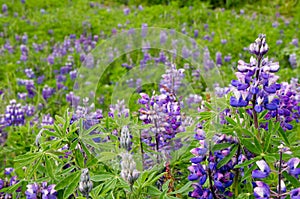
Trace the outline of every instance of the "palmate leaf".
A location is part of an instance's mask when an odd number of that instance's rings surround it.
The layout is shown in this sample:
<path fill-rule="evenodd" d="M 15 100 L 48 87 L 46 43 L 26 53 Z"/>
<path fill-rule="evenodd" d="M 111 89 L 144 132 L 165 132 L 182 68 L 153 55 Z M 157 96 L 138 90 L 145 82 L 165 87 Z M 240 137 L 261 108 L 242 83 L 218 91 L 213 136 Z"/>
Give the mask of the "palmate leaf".
<path fill-rule="evenodd" d="M 68 198 L 75 190 L 79 183 L 80 179 L 80 175 L 78 175 L 73 178 L 75 179 L 71 179 L 72 181 L 71 180 L 69 184 L 64 191 L 64 195 L 63 193 L 64 198 Z"/>
<path fill-rule="evenodd" d="M 243 138 L 245 139 L 240 139 L 242 145 L 243 145 L 251 152 L 255 154 L 259 155 L 263 152 L 262 151 L 261 147 L 258 147 L 254 144 L 253 144 L 251 139 L 247 139 Z"/>
<path fill-rule="evenodd" d="M 80 177 L 81 172 L 79 171 L 80 170 L 76 171 L 63 178 L 62 180 L 58 182 L 55 188 L 57 191 L 65 188 L 66 187 L 75 180 Z"/>

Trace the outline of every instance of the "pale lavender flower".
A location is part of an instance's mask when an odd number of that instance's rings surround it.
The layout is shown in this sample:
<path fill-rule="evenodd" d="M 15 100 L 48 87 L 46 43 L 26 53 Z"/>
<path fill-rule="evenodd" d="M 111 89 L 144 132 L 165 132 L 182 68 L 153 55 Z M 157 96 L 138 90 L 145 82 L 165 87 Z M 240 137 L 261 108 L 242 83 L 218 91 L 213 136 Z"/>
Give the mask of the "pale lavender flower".
<path fill-rule="evenodd" d="M 8 6 L 6 4 L 2 4 L 2 11 L 3 13 L 7 13 L 8 9 Z"/>
<path fill-rule="evenodd" d="M 124 15 L 129 15 L 130 11 L 130 9 L 128 8 L 124 8 L 123 13 L 124 11 Z"/>
<path fill-rule="evenodd" d="M 120 172 L 121 177 L 131 185 L 136 181 L 139 176 L 140 172 L 136 169 L 136 164 L 131 154 L 127 152 L 121 154 L 122 159 L 121 164 L 121 174 Z"/>
<path fill-rule="evenodd" d="M 283 43 L 284 42 L 280 39 L 276 41 L 276 44 L 279 45 Z"/>
<path fill-rule="evenodd" d="M 293 40 L 292 38 L 291 44 L 295 46 L 296 47 L 298 47 L 298 38 L 294 38 Z"/>
<path fill-rule="evenodd" d="M 297 66 L 297 58 L 295 53 L 293 53 L 289 55 L 289 61 L 292 68 L 296 68 Z"/>
<path fill-rule="evenodd" d="M 93 182 L 90 180 L 89 171 L 87 168 L 82 170 L 79 184 L 79 190 L 83 195 L 84 196 L 88 198 L 89 197 L 89 193 L 90 193 L 93 187 Z"/>

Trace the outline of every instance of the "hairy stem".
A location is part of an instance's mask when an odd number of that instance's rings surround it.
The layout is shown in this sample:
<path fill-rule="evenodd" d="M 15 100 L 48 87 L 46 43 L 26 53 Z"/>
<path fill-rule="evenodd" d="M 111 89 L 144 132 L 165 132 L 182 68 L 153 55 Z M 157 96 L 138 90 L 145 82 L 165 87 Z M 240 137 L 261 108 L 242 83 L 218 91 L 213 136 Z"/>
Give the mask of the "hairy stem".
<path fill-rule="evenodd" d="M 238 194 L 238 188 L 239 182 L 238 184 L 239 176 L 239 168 L 235 168 L 234 171 L 235 169 L 234 184 L 235 195 L 237 198 Z M 239 143 L 238 147 L 236 159 L 237 158 L 236 162 L 237 160 L 236 164 L 238 164 L 238 159 L 240 155 L 241 151 L 241 146 Z"/>
<path fill-rule="evenodd" d="M 160 151 L 159 150 L 159 132 L 158 134 L 159 131 L 157 123 L 157 121 L 155 118 L 154 121 L 156 130 L 155 135 L 156 152 Z M 159 163 L 159 157 L 157 154 L 157 163 Z"/>
<path fill-rule="evenodd" d="M 143 162 L 142 166 L 144 167 L 144 152 L 142 140 L 141 131 L 140 132 L 140 145 L 142 160 L 142 164 Z"/>
<path fill-rule="evenodd" d="M 281 177 L 282 173 L 282 150 L 280 150 L 280 160 L 279 164 L 278 177 L 278 199 L 282 198 L 281 197 L 281 179 L 282 175 Z"/>
<path fill-rule="evenodd" d="M 261 141 L 259 128 L 258 119 L 257 112 L 255 110 L 255 106 L 257 98 L 257 96 L 258 95 L 254 94 L 252 100 L 252 106 L 253 104 L 252 108 L 254 123 L 255 128 L 258 130 L 257 137 L 258 140 Z M 260 64 L 262 59 L 262 56 L 258 56 L 257 66 L 256 77 L 256 81 L 260 81 L 259 80 Z"/>

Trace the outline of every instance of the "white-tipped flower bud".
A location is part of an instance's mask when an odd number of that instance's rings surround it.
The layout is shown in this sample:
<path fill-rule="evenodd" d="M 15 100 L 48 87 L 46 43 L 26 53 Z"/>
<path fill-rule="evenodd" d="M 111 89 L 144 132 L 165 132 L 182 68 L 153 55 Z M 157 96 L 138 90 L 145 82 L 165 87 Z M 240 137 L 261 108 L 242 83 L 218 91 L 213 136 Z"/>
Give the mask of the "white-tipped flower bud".
<path fill-rule="evenodd" d="M 127 150 L 128 151 L 130 150 L 131 146 L 131 137 L 130 132 L 128 126 L 123 126 L 121 132 L 120 143 L 121 147 Z"/>
<path fill-rule="evenodd" d="M 136 170 L 136 164 L 132 156 L 132 155 L 127 152 L 125 153 L 121 154 L 122 158 L 121 165 L 121 174 L 120 174 L 123 179 L 128 182 L 132 185 L 139 176 L 140 171 Z"/>
<path fill-rule="evenodd" d="M 93 184 L 91 180 L 90 179 L 89 172 L 87 168 L 85 169 L 83 169 L 81 175 L 79 185 L 79 191 L 86 197 L 88 197 L 93 187 Z"/>

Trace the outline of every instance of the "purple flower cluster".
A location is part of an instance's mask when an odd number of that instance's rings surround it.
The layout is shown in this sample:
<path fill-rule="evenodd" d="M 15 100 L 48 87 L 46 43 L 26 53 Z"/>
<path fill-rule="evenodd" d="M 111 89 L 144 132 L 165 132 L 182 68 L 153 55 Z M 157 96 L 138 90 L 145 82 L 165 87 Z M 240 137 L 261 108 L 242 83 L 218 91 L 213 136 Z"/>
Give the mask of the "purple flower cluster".
<path fill-rule="evenodd" d="M 187 178 L 191 181 L 197 181 L 193 186 L 194 190 L 188 194 L 191 197 L 201 199 L 210 198 L 228 198 L 232 196 L 232 194 L 229 189 L 233 182 L 234 177 L 233 168 L 237 162 L 237 158 L 233 158 L 226 164 L 218 168 L 218 165 L 220 161 L 230 154 L 231 149 L 230 147 L 212 152 L 209 149 L 204 130 L 203 130 L 201 125 L 198 124 L 195 135 L 195 139 L 199 141 L 200 146 L 191 150 L 191 152 L 195 157 L 191 158 L 192 165 L 188 167 L 190 174 Z M 224 135 L 219 135 L 214 138 L 216 144 L 223 143 L 236 143 L 236 141 L 233 137 Z M 210 186 L 206 187 L 207 180 L 209 185 Z"/>
<path fill-rule="evenodd" d="M 56 199 L 57 197 L 57 193 L 55 189 L 55 185 L 54 184 L 47 186 L 47 182 L 43 182 L 41 185 L 41 187 L 39 184 L 35 183 L 27 185 L 27 189 L 25 193 L 26 197 L 26 199 L 35 199 L 39 198 L 48 199 Z"/>
<path fill-rule="evenodd" d="M 260 35 L 255 42 L 250 45 L 249 49 L 251 53 L 256 55 L 256 58 L 252 57 L 251 56 L 250 63 L 246 63 L 241 60 L 238 63 L 238 71 L 236 73 L 238 80 L 232 80 L 231 84 L 236 88 L 233 90 L 234 94 L 230 99 L 230 105 L 234 107 L 246 107 L 251 102 L 256 112 L 261 112 L 265 109 L 270 110 L 277 110 L 279 101 L 275 95 L 277 90 L 279 90 L 281 86 L 277 82 L 279 77 L 274 74 L 279 70 L 279 63 L 270 61 L 266 58 L 262 57 L 268 52 L 268 46 L 265 40 L 265 35 Z"/>
<path fill-rule="evenodd" d="M 6 107 L 5 116 L 6 126 L 20 126 L 25 124 L 25 113 L 26 115 L 24 108 L 21 104 L 17 103 L 16 100 L 11 100 L 9 105 Z"/>
<path fill-rule="evenodd" d="M 113 105 L 110 106 L 110 110 L 108 114 L 110 117 L 114 118 L 115 116 L 122 117 L 120 116 L 127 117 L 129 116 L 129 110 L 125 105 L 125 101 L 123 100 L 119 100 L 118 99 L 117 104 Z M 118 115 L 115 115 L 116 114 Z"/>
<path fill-rule="evenodd" d="M 160 83 L 160 94 L 153 93 L 151 97 L 147 94 L 143 93 L 140 93 L 141 98 L 138 101 L 143 107 L 139 110 L 140 114 L 139 118 L 146 124 L 151 124 L 151 127 L 142 131 L 141 137 L 142 141 L 149 145 L 152 149 L 163 153 L 163 157 L 169 158 L 170 152 L 172 148 L 176 149 L 182 146 L 180 140 L 174 140 L 176 134 L 185 131 L 186 124 L 187 126 L 190 123 L 183 118 L 181 111 L 182 101 L 176 99 L 176 93 L 181 85 L 181 82 L 184 76 L 184 69 L 176 69 L 176 67 L 167 63 L 167 67 L 166 73 L 162 75 L 162 79 Z"/>
<path fill-rule="evenodd" d="M 294 121 L 299 122 L 300 118 L 300 106 L 299 104 L 300 100 L 298 99 L 299 95 L 297 89 L 296 91 L 297 83 L 296 81 L 294 84 L 290 83 L 284 82 L 282 83 L 281 84 L 281 89 L 277 91 L 276 96 L 277 94 L 278 100 L 279 98 L 278 108 L 277 110 L 271 111 L 266 115 L 266 119 L 275 118 L 281 123 L 281 127 L 285 130 L 291 130 L 293 127 L 292 122 Z"/>
<path fill-rule="evenodd" d="M 259 35 L 259 36 L 254 43 L 250 45 L 249 49 L 251 53 L 256 55 L 256 58 L 252 57 L 251 56 L 250 63 L 246 63 L 241 60 L 238 63 L 238 72 L 236 72 L 237 80 L 232 80 L 231 84 L 234 87 L 231 89 L 234 95 L 230 99 L 230 105 L 234 107 L 246 107 L 251 103 L 252 109 L 247 110 L 252 117 L 254 113 L 259 113 L 265 110 L 268 110 L 268 114 L 266 115 L 266 119 L 275 118 L 280 121 L 283 129 L 290 130 L 294 127 L 290 123 L 293 121 L 299 121 L 300 115 L 298 101 L 297 97 L 298 95 L 296 90 L 292 84 L 284 83 L 280 84 L 276 81 L 280 78 L 275 74 L 279 69 L 279 63 L 270 61 L 267 57 L 264 57 L 268 50 L 268 46 L 265 40 L 265 35 Z M 267 124 L 261 124 L 261 127 L 267 128 Z"/>

